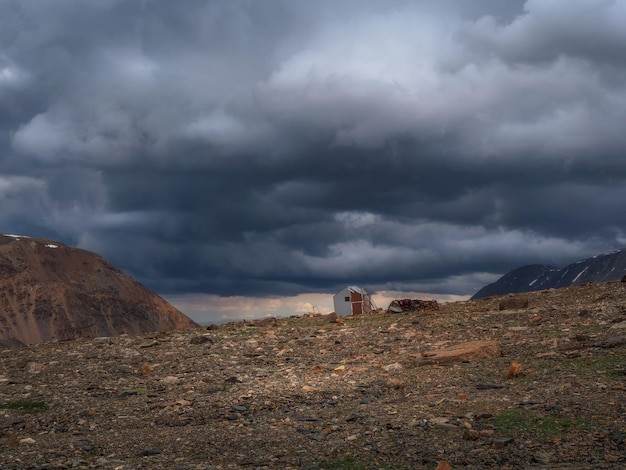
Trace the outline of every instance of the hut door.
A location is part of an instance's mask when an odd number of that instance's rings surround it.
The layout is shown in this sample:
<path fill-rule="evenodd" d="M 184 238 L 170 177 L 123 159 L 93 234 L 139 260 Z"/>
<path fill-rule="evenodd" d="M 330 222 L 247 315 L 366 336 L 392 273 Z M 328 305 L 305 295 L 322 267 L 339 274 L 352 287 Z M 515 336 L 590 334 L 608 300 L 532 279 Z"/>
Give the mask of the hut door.
<path fill-rule="evenodd" d="M 350 298 L 352 310 L 352 315 L 359 315 L 363 314 L 363 298 L 362 294 L 355 292 L 350 292 Z"/>

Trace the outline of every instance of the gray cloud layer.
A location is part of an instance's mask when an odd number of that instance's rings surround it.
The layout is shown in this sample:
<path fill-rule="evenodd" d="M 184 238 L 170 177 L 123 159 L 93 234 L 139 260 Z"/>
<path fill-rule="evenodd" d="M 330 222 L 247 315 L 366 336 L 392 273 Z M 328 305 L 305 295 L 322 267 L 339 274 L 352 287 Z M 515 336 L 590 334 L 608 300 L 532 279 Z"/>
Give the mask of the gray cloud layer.
<path fill-rule="evenodd" d="M 0 4 L 0 218 L 6 231 L 46 236 L 94 250 L 161 293 L 201 292 L 224 295 L 283 295 L 330 290 L 347 283 L 359 283 L 372 288 L 470 294 L 494 275 L 528 262 L 564 263 L 625 245 L 626 147 L 626 1 L 401 1 L 157 1 L 3 0 Z"/>

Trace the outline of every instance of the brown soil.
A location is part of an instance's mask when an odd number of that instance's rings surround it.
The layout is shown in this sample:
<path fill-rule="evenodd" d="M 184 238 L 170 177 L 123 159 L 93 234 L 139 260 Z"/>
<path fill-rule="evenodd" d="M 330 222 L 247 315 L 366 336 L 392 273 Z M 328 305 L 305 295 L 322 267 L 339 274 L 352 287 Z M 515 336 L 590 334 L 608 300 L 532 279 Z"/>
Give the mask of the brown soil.
<path fill-rule="evenodd" d="M 195 323 L 160 297 L 113 266 L 97 254 L 68 246 L 51 240 L 0 235 L 0 344 L 6 340 L 28 344 L 56 340 L 60 341 L 78 338 L 90 338 L 126 333 L 131 334 L 197 327 Z"/>
<path fill-rule="evenodd" d="M 626 467 L 626 283 L 613 282 L 526 294 L 529 309 L 499 310 L 500 298 L 446 304 L 434 313 L 376 314 L 331 322 L 328 317 L 291 318 L 255 323 L 238 323 L 174 333 L 116 337 L 43 344 L 0 351 L 0 467 L 10 469 L 96 468 L 111 469 L 217 469 L 221 468 L 316 469 L 422 469 L 449 468 L 618 469 Z M 469 341 L 497 341 L 496 357 L 462 357 L 453 362 L 438 362 L 432 351 L 449 350 Z"/>

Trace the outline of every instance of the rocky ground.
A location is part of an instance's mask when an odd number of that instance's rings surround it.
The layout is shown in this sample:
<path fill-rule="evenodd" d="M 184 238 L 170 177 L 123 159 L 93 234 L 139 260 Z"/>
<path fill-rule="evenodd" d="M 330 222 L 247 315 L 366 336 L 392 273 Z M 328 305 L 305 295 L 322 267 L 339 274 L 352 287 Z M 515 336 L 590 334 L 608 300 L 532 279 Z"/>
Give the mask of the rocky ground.
<path fill-rule="evenodd" d="M 444 304 L 438 312 L 373 315 L 332 321 L 327 317 L 295 318 L 231 324 L 176 333 L 116 337 L 43 344 L 0 351 L 0 469 L 101 469 L 218 469 L 225 468 L 312 469 L 482 469 L 486 468 L 571 469 L 626 468 L 626 283 L 615 282 L 516 295 L 529 300 L 528 308 L 514 302 L 499 311 L 500 298 Z M 476 341 L 464 349 L 457 346 Z"/>

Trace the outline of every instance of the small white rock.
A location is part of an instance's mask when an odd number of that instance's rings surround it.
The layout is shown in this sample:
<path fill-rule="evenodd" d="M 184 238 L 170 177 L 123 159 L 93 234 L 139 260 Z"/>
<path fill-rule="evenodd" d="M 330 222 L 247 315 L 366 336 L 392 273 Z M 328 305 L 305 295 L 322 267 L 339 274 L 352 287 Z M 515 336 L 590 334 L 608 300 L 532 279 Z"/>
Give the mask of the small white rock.
<path fill-rule="evenodd" d="M 167 376 L 162 379 L 161 378 L 161 382 L 167 385 L 176 385 L 180 383 L 180 379 L 178 377 L 172 376 Z"/>
<path fill-rule="evenodd" d="M 388 372 L 394 370 L 398 370 L 403 369 L 403 367 L 400 363 L 396 362 L 385 366 L 383 366 L 383 369 Z"/>
<path fill-rule="evenodd" d="M 624 322 L 617 323 L 610 327 L 610 329 L 614 330 L 621 329 L 626 329 L 626 321 L 622 321 Z"/>

